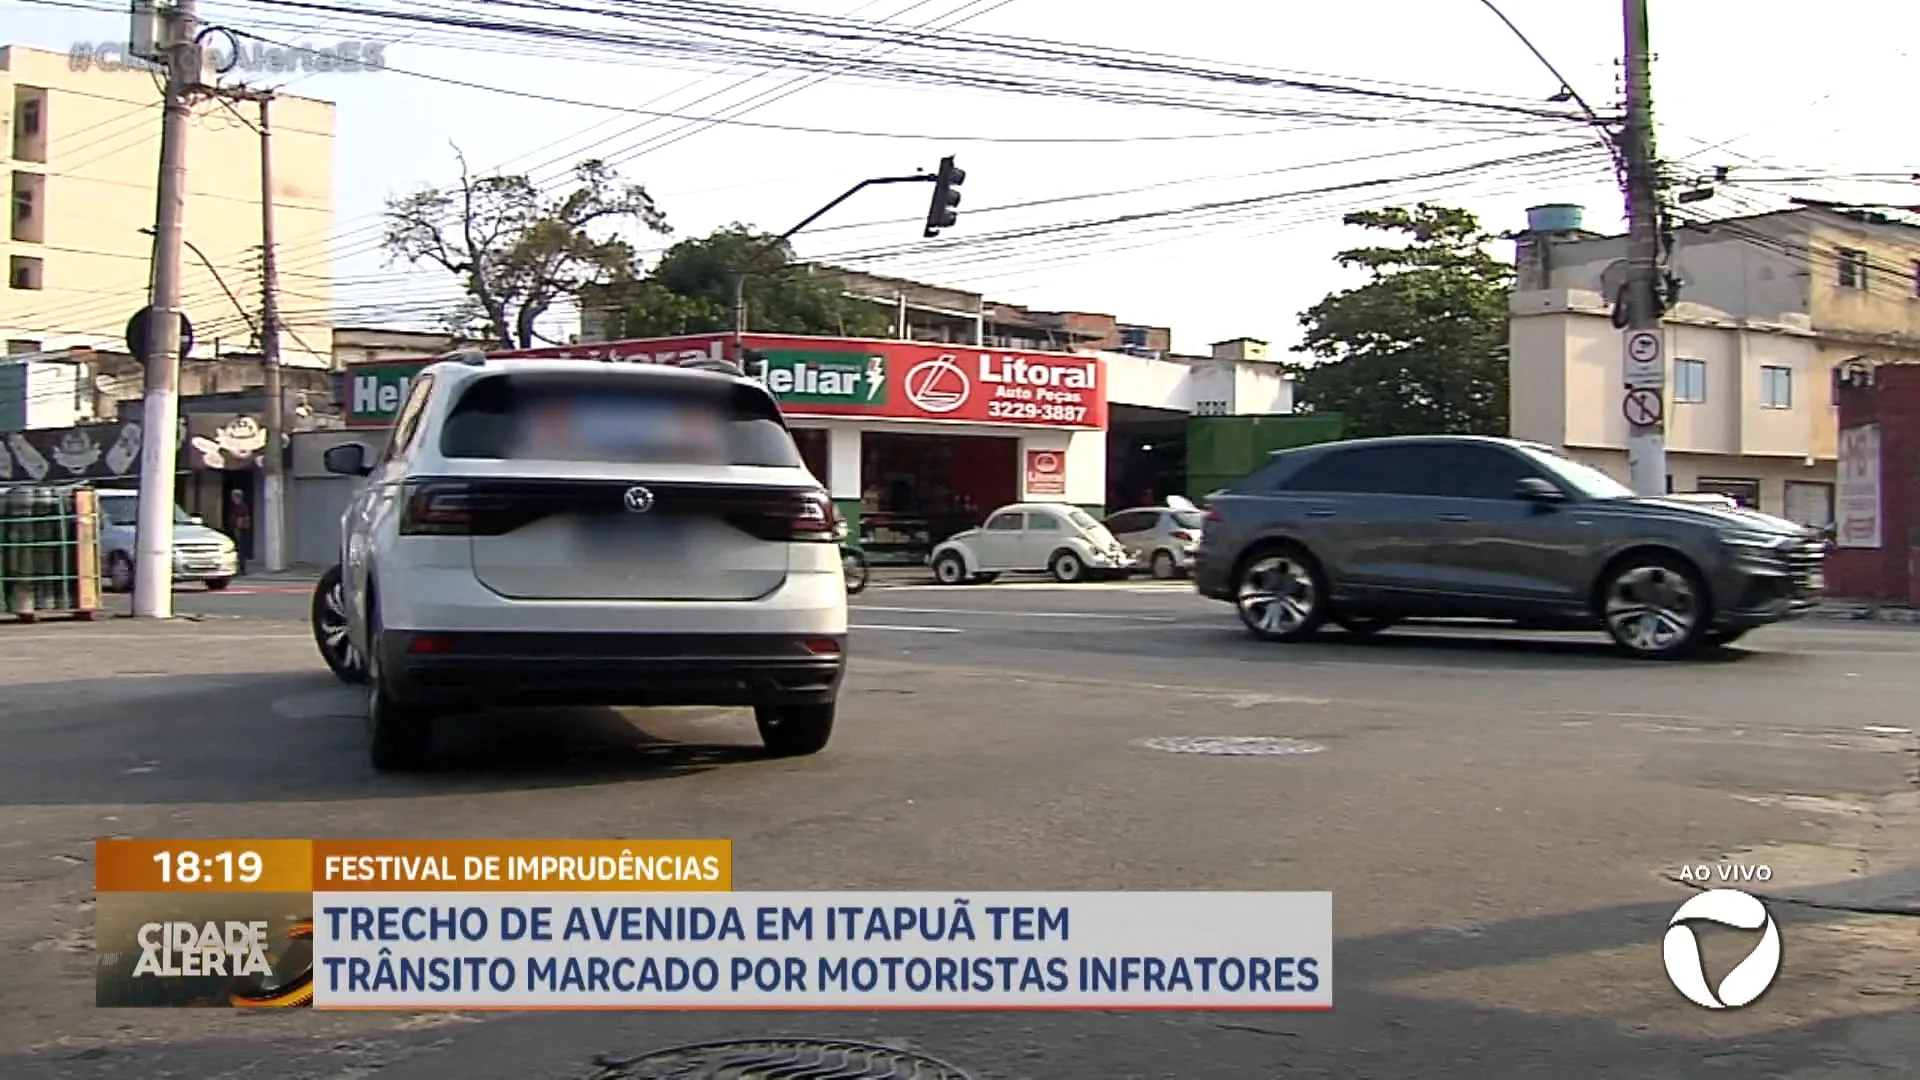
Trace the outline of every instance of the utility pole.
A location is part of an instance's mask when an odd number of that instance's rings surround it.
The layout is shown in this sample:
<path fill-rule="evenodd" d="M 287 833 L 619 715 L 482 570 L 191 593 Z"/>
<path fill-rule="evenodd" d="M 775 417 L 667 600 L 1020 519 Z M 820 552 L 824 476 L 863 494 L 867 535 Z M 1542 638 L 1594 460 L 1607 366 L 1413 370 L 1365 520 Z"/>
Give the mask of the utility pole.
<path fill-rule="evenodd" d="M 1662 328 L 1664 305 L 1660 265 L 1660 190 L 1652 115 L 1651 55 L 1647 0 L 1623 0 L 1625 39 L 1624 64 L 1626 111 L 1622 143 L 1629 228 L 1626 278 L 1620 301 L 1624 308 L 1623 362 L 1623 410 L 1629 423 L 1628 456 L 1632 487 L 1640 495 L 1663 495 L 1667 490 L 1665 415 L 1666 353 Z"/>
<path fill-rule="evenodd" d="M 136 617 L 166 619 L 172 616 L 173 542 L 178 436 L 178 395 L 182 317 L 180 306 L 186 184 L 186 149 L 191 116 L 190 98 L 200 79 L 196 0 L 178 0 L 164 15 L 167 66 L 155 229 L 152 312 L 145 386 L 133 612 Z"/>
<path fill-rule="evenodd" d="M 261 342 L 264 368 L 266 424 L 265 469 L 263 490 L 264 560 L 268 572 L 280 572 L 286 568 L 285 457 L 284 403 L 277 296 L 278 292 L 270 111 L 272 94 L 265 91 L 257 96 L 260 157 L 262 229 L 262 311 Z"/>

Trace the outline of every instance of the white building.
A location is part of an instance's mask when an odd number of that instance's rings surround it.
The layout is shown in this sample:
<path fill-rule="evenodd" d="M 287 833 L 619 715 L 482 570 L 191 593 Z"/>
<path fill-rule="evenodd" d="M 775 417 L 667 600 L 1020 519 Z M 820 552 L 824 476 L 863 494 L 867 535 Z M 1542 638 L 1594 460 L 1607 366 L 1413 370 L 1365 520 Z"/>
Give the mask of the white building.
<path fill-rule="evenodd" d="M 1667 269 L 1681 281 L 1680 300 L 1667 315 L 1665 412 L 1670 489 L 1727 493 L 1770 512 L 1814 524 L 1831 522 L 1837 448 L 1831 371 L 1846 360 L 1887 362 L 1920 357 L 1920 229 L 1885 219 L 1812 208 L 1708 223 L 1675 230 Z M 1609 318 L 1625 255 L 1625 238 L 1582 231 L 1577 207 L 1542 207 L 1530 212 L 1529 230 L 1520 238 L 1517 285 L 1511 299 L 1511 423 L 1514 436 L 1553 444 L 1625 481 L 1627 423 L 1622 410 L 1622 335 Z"/>

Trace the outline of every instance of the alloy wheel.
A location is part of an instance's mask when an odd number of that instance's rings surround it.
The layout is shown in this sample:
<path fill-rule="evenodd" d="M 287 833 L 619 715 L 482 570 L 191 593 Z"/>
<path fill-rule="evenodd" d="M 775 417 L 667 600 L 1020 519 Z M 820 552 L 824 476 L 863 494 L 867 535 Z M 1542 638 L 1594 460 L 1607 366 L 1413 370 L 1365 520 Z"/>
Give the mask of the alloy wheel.
<path fill-rule="evenodd" d="M 350 637 L 344 599 L 343 583 L 336 581 L 323 595 L 323 610 L 319 627 L 321 646 L 339 667 L 355 671 L 364 668 L 360 656 Z"/>
<path fill-rule="evenodd" d="M 1675 650 L 1695 636 L 1702 612 L 1699 598 L 1688 576 L 1673 568 L 1656 564 L 1631 567 L 1617 576 L 1609 587 L 1603 614 L 1612 635 L 1619 644 L 1637 653 L 1658 654 Z"/>
<path fill-rule="evenodd" d="M 1278 638 L 1306 633 L 1316 625 L 1320 599 L 1311 569 L 1298 558 L 1287 555 L 1267 555 L 1254 561 L 1242 575 L 1235 603 L 1244 624 L 1261 636 Z"/>

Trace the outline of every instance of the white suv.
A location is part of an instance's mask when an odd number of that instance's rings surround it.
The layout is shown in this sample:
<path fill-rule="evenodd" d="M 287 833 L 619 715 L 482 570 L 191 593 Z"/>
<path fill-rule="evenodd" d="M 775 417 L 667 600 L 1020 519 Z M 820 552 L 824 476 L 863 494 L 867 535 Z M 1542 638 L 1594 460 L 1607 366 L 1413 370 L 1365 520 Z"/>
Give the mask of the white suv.
<path fill-rule="evenodd" d="M 846 655 L 847 604 L 831 502 L 801 457 L 773 398 L 761 384 L 735 374 L 660 365 L 561 360 L 488 361 L 478 356 L 433 363 L 415 378 L 377 460 L 361 444 L 338 444 L 324 455 L 328 471 L 367 478 L 343 516 L 343 558 L 314 599 L 315 630 L 326 652 L 325 616 L 337 608 L 340 651 L 327 659 L 341 677 L 367 683 L 371 764 L 380 770 L 419 769 L 429 758 L 433 720 L 458 710 L 501 705 L 752 706 L 767 749 L 781 755 L 814 754 L 829 742 Z"/>

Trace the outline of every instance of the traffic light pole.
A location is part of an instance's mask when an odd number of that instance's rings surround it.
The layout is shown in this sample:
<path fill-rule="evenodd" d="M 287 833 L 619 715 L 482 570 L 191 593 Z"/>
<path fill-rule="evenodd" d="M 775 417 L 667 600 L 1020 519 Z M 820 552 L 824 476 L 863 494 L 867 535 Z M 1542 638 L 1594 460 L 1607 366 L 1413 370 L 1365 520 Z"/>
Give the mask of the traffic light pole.
<path fill-rule="evenodd" d="M 770 249 L 784 243 L 801 231 L 865 189 L 876 186 L 909 183 L 933 183 L 939 178 L 933 174 L 916 174 L 909 176 L 882 177 L 863 180 L 795 225 L 766 243 L 763 250 Z M 732 311 L 734 358 L 738 365 L 744 358 L 744 335 L 746 331 L 745 285 L 748 273 L 744 266 L 732 274 Z"/>

